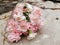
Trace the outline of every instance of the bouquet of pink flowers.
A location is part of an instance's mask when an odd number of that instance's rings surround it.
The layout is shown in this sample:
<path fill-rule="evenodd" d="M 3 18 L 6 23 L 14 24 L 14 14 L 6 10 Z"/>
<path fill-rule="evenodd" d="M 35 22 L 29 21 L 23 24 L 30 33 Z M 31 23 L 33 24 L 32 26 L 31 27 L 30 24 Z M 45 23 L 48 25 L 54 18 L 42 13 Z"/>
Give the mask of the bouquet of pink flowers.
<path fill-rule="evenodd" d="M 37 35 L 37 31 L 40 30 L 40 29 L 44 24 L 43 20 L 41 20 L 41 9 L 35 6 L 33 6 L 27 3 L 24 4 L 23 3 L 19 3 L 16 5 L 16 7 L 12 13 L 11 18 L 8 21 L 6 31 L 10 33 L 7 36 L 8 41 L 10 41 L 10 42 L 18 42 L 22 38 L 22 36 L 26 36 L 28 40 L 31 40 L 31 39 L 35 38 L 36 35 Z M 10 32 L 9 31 L 10 31 Z"/>

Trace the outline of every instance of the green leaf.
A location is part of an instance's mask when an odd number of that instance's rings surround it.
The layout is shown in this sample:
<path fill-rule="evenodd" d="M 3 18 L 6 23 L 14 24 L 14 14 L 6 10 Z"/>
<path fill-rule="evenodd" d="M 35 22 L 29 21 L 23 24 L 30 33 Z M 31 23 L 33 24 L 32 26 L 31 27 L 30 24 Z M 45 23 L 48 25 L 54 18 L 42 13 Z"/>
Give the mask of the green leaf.
<path fill-rule="evenodd" d="M 24 16 L 25 16 L 27 21 L 30 22 L 30 19 L 28 15 L 30 14 L 27 12 L 23 12 Z"/>
<path fill-rule="evenodd" d="M 31 30 L 28 31 L 30 35 L 32 32 Z"/>

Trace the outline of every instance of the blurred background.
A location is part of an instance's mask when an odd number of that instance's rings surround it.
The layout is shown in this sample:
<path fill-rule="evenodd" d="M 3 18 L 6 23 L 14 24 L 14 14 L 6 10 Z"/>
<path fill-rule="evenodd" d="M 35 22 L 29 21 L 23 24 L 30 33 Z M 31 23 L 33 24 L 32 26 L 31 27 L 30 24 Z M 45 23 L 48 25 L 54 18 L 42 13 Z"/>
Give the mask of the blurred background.
<path fill-rule="evenodd" d="M 14 8 L 18 0 L 0 0 L 0 14 L 10 11 Z"/>
<path fill-rule="evenodd" d="M 55 3 L 59 3 L 60 1 L 60 0 L 0 0 L 0 14 L 5 13 L 12 10 L 16 5 L 17 3 L 22 1 L 33 2 L 41 2 L 42 3 L 43 2 L 50 1 Z"/>

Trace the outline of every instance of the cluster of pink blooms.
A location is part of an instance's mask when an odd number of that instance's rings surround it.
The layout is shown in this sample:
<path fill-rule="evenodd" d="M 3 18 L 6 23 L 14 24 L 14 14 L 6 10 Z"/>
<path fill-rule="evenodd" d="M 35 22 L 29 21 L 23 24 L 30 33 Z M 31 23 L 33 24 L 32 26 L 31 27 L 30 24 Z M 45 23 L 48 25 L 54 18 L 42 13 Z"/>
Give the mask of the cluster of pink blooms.
<path fill-rule="evenodd" d="M 37 31 L 44 25 L 43 20 L 41 20 L 40 16 L 41 18 L 41 9 L 35 6 L 29 5 L 31 4 L 26 3 L 27 7 L 29 10 L 30 11 L 32 12 L 28 15 L 30 19 L 30 22 L 27 21 L 25 16 L 23 14 L 23 8 L 24 4 L 20 3 L 19 2 L 16 6 L 16 7 L 12 13 L 11 17 L 13 17 L 9 19 L 7 25 L 6 31 L 11 31 L 7 37 L 8 41 L 13 42 L 18 42 L 22 37 L 20 36 L 25 35 L 26 36 L 28 40 L 30 40 L 34 38 L 35 38 L 36 34 L 37 36 Z"/>

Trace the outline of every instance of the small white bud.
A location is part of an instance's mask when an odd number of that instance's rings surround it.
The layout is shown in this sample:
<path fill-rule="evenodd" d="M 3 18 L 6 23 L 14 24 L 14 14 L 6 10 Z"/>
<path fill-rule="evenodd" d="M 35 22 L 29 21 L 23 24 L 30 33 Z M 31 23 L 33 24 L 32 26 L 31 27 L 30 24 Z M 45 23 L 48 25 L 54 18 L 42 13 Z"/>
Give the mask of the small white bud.
<path fill-rule="evenodd" d="M 28 37 L 26 38 L 29 40 L 30 40 L 36 37 L 37 33 L 30 33 Z"/>

